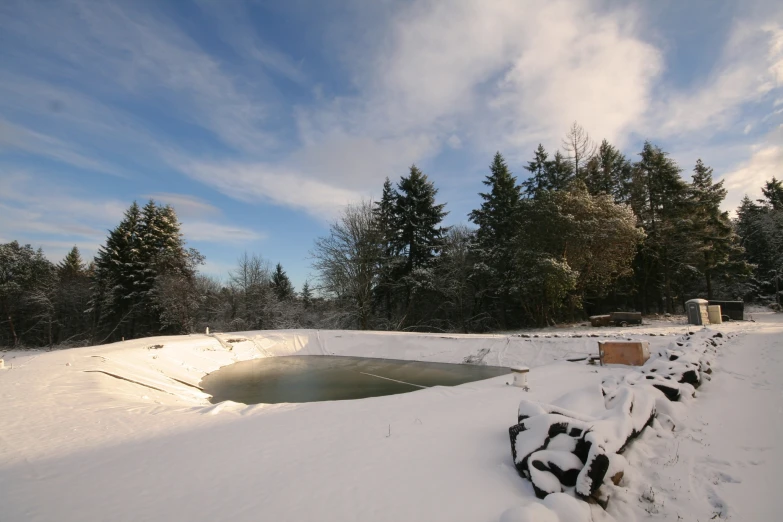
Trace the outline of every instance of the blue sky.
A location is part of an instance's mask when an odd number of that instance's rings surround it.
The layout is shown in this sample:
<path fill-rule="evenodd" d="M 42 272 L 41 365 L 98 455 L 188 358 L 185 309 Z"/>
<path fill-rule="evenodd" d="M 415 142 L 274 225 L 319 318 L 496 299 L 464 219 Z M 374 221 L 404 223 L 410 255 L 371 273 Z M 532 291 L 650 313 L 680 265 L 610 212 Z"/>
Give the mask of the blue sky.
<path fill-rule="evenodd" d="M 91 257 L 132 200 L 153 198 L 176 207 L 188 242 L 208 256 L 204 272 L 224 277 L 243 250 L 283 264 L 298 288 L 310 274 L 308 252 L 345 203 L 378 196 L 384 177 L 399 179 L 415 161 L 435 183 L 449 211 L 448 224 L 466 222 L 494 152 L 500 150 L 520 179 L 537 143 L 553 152 L 572 121 L 577 120 L 597 140 L 605 138 L 634 156 L 647 138 L 671 153 L 687 174 L 700 156 L 731 189 L 726 208 L 734 208 L 745 193 L 756 196 L 763 181 L 783 174 L 783 4 L 774 0 L 624 2 L 609 0 L 469 0 L 286 2 L 216 0 L 174 1 L 5 0 L 0 6 L 0 242 L 15 240 L 41 247 L 56 261 L 74 244 Z"/>

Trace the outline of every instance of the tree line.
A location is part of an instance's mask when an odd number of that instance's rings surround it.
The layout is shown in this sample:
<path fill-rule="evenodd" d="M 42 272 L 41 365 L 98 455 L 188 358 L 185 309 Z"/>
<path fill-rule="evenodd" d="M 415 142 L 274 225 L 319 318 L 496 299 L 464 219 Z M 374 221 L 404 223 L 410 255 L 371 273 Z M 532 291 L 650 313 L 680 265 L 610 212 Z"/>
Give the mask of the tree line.
<path fill-rule="evenodd" d="M 495 154 L 480 194 L 481 204 L 467 216 L 473 226 L 444 227 L 445 205 L 436 201 L 437 188 L 415 164 L 395 185 L 387 178 L 378 203 L 364 202 L 347 207 L 331 227 L 328 235 L 317 240 L 313 254 L 319 289 L 342 311 L 344 328 L 469 332 L 546 325 L 615 310 L 630 310 L 661 314 L 682 312 L 686 300 L 696 297 L 751 300 L 768 303 L 780 300 L 778 276 L 783 270 L 781 182 L 774 178 L 763 186 L 764 199 L 753 201 L 746 197 L 734 218 L 720 208 L 727 194 L 723 181 L 713 180 L 713 169 L 697 159 L 689 180 L 683 179 L 683 169 L 661 148 L 647 141 L 634 162 L 606 140 L 596 145 L 585 130 L 575 122 L 563 140 L 562 149 L 551 154 L 540 144 L 524 167 L 525 179 L 519 183 L 500 153 Z"/>
<path fill-rule="evenodd" d="M 85 262 L 75 246 L 59 264 L 49 262 L 42 251 L 16 242 L 0 245 L 0 346 L 45 346 L 92 344 L 156 335 L 205 331 L 232 331 L 285 328 L 348 328 L 389 330 L 473 332 L 553 324 L 613 310 L 635 310 L 658 314 L 681 312 L 687 299 L 698 297 L 751 300 L 765 303 L 780 302 L 779 281 L 783 266 L 783 185 L 775 177 L 762 187 L 763 199 L 754 201 L 745 196 L 733 219 L 720 207 L 727 194 L 722 181 L 714 182 L 712 169 L 698 159 L 687 181 L 680 166 L 662 149 L 647 141 L 634 162 L 605 140 L 596 145 L 582 127 L 575 123 L 552 155 L 540 144 L 524 167 L 525 180 L 519 182 L 500 153 L 495 154 L 479 195 L 482 203 L 467 216 L 471 225 L 443 226 L 447 205 L 437 201 L 438 189 L 415 164 L 395 184 L 386 178 L 378 202 L 362 201 L 346 207 L 310 252 L 316 279 L 296 292 L 283 267 L 253 254 L 243 253 L 225 283 L 197 272 L 205 257 L 186 245 L 174 208 L 149 201 L 143 208 L 133 202 L 92 261 Z"/>

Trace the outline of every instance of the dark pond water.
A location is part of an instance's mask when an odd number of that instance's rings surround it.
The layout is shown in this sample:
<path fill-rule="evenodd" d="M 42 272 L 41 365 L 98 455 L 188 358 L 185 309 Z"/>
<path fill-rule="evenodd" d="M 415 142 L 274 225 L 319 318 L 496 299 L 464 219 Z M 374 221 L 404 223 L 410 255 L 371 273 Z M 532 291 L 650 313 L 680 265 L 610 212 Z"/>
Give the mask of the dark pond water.
<path fill-rule="evenodd" d="M 212 395 L 212 404 L 227 400 L 248 404 L 287 402 L 291 403 L 353 399 L 405 393 L 437 385 L 452 386 L 508 374 L 509 369 L 499 367 L 336 356 L 285 356 L 259 359 L 232 364 L 205 376 L 200 383 L 205 392 Z"/>

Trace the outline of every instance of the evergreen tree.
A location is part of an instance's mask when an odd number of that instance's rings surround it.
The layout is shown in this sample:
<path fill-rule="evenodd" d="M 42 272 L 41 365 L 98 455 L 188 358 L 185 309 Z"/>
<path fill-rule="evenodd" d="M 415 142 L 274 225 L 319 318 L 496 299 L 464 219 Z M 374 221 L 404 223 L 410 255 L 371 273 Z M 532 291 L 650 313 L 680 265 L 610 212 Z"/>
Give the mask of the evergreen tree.
<path fill-rule="evenodd" d="M 139 232 L 141 213 L 138 203 L 134 202 L 125 213 L 123 219 L 117 227 L 110 232 L 105 245 L 100 248 L 96 257 L 96 266 L 90 310 L 94 312 L 94 317 L 99 329 L 108 332 L 109 336 L 115 339 L 135 336 L 135 324 L 133 315 L 139 306 L 138 291 L 141 281 L 139 272 L 140 260 L 140 237 Z"/>
<path fill-rule="evenodd" d="M 469 215 L 470 220 L 477 225 L 475 248 L 478 259 L 488 270 L 490 295 L 498 299 L 501 323 L 505 327 L 507 323 L 507 310 L 509 302 L 509 291 L 508 282 L 512 280 L 513 261 L 514 257 L 512 243 L 517 231 L 516 218 L 521 198 L 520 188 L 501 154 L 497 152 L 490 167 L 490 173 L 482 183 L 490 188 L 488 192 L 479 194 L 483 201 L 479 209 L 473 210 Z"/>
<path fill-rule="evenodd" d="M 766 182 L 764 187 L 762 188 L 762 192 L 766 199 L 764 202 L 776 211 L 783 210 L 783 181 L 779 181 L 774 176 L 771 180 Z"/>
<path fill-rule="evenodd" d="M 104 246 L 100 249 L 96 258 L 92 297 L 90 307 L 101 330 L 110 338 L 116 339 L 122 337 L 130 338 L 158 333 L 162 330 L 161 316 L 162 310 L 161 282 L 166 278 L 166 288 L 180 290 L 191 287 L 194 282 L 196 265 L 203 261 L 203 257 L 194 249 L 186 250 L 175 210 L 169 206 L 160 207 L 152 199 L 141 210 L 136 202 L 131 205 L 118 227 L 111 231 Z M 167 306 L 171 306 L 171 299 L 166 299 Z"/>
<path fill-rule="evenodd" d="M 539 145 L 535 152 L 533 161 L 529 162 L 525 169 L 531 172 L 531 176 L 521 184 L 524 191 L 525 196 L 529 198 L 536 198 L 540 196 L 542 191 L 553 190 L 561 190 L 566 188 L 574 178 L 572 165 L 564 155 L 559 151 L 556 152 L 552 160 L 548 160 L 548 155 L 542 145 Z"/>
<path fill-rule="evenodd" d="M 546 170 L 546 190 L 565 190 L 574 178 L 574 173 L 572 165 L 563 154 L 557 151 L 552 161 Z"/>
<path fill-rule="evenodd" d="M 41 249 L 35 250 L 29 245 L 22 246 L 17 241 L 0 245 L 0 309 L 3 319 L 0 331 L 0 345 L 11 346 L 24 345 L 37 346 L 53 343 L 53 330 L 55 318 L 53 296 L 56 289 L 57 275 L 55 266 L 46 259 Z"/>
<path fill-rule="evenodd" d="M 531 262 L 531 267 L 519 266 L 520 274 L 518 285 L 524 293 L 522 301 L 528 300 L 528 292 L 536 296 L 526 308 L 529 315 L 537 323 L 554 318 L 556 311 L 567 304 L 573 313 L 582 307 L 585 297 L 602 297 L 618 279 L 630 273 L 637 246 L 644 236 L 636 226 L 636 217 L 627 205 L 614 203 L 611 197 L 605 194 L 592 196 L 582 182 L 576 180 L 567 190 L 544 191 L 538 199 L 524 201 L 519 214 L 519 238 L 516 242 L 516 254 L 520 264 Z"/>
<path fill-rule="evenodd" d="M 432 270 L 436 258 L 442 246 L 442 236 L 447 230 L 439 225 L 447 213 L 443 210 L 446 204 L 435 204 L 437 189 L 417 167 L 412 165 L 408 177 L 402 177 L 397 187 L 398 195 L 395 202 L 394 218 L 396 235 L 392 244 L 394 249 L 402 258 L 403 262 L 395 274 L 403 287 L 405 308 L 404 317 L 406 322 L 415 324 L 419 318 L 414 306 L 422 301 L 418 297 L 428 290 L 434 288 L 434 274 Z"/>
<path fill-rule="evenodd" d="M 309 281 L 306 280 L 302 287 L 301 295 L 302 303 L 305 309 L 311 308 L 313 299 L 312 292 L 310 286 Z"/>
<path fill-rule="evenodd" d="M 67 343 L 77 339 L 81 340 L 89 338 L 89 317 L 83 312 L 89 307 L 90 293 L 90 275 L 83 262 L 78 248 L 74 246 L 57 266 L 58 282 L 55 300 L 57 331 L 55 335 L 58 343 Z"/>
<path fill-rule="evenodd" d="M 78 277 L 84 274 L 86 270 L 84 262 L 82 260 L 78 247 L 74 246 L 68 253 L 63 260 L 57 267 L 60 278 L 63 279 Z"/>
<path fill-rule="evenodd" d="M 275 266 L 275 270 L 272 274 L 270 283 L 278 300 L 283 301 L 291 299 L 295 294 L 293 286 L 290 281 L 281 264 L 279 263 Z"/>
<path fill-rule="evenodd" d="M 699 159 L 696 164 L 690 189 L 689 216 L 692 222 L 691 235 L 694 242 L 694 264 L 704 279 L 708 299 L 713 299 L 713 278 L 719 275 L 729 277 L 733 274 L 747 273 L 747 266 L 734 261 L 740 257 L 741 249 L 727 212 L 721 212 L 720 206 L 727 194 L 722 181 L 714 183 L 712 177 L 713 170 Z"/>
<path fill-rule="evenodd" d="M 589 192 L 594 195 L 603 194 L 611 195 L 616 202 L 626 202 L 628 198 L 628 192 L 631 175 L 631 164 L 623 154 L 606 140 L 603 140 L 597 151 L 586 164 L 583 177 Z"/>
<path fill-rule="evenodd" d="M 689 222 L 687 201 L 688 185 L 680 176 L 681 169 L 664 151 L 646 141 L 638 161 L 633 167 L 630 202 L 647 236 L 637 258 L 636 273 L 642 310 L 648 313 L 651 300 L 656 302 L 659 313 L 674 311 L 675 299 L 678 295 L 678 283 L 694 270 L 688 263 L 694 248 L 693 239 L 688 232 Z"/>
<path fill-rule="evenodd" d="M 395 306 L 395 299 L 398 288 L 397 277 L 401 273 L 404 262 L 399 255 L 397 238 L 399 234 L 399 221 L 396 213 L 397 199 L 399 195 L 387 176 L 384 182 L 380 201 L 376 202 L 373 211 L 375 224 L 378 228 L 381 240 L 381 253 L 378 269 L 378 283 L 374 289 L 376 305 L 386 317 L 387 321 L 391 321 Z"/>
<path fill-rule="evenodd" d="M 398 185 L 398 195 L 396 199 L 394 213 L 397 233 L 393 243 L 396 251 L 401 253 L 405 258 L 404 275 L 410 274 L 413 270 L 430 266 L 440 249 L 442 235 L 446 230 L 439 225 L 448 212 L 443 211 L 445 204 L 435 204 L 435 197 L 438 191 L 423 173 L 413 164 L 408 177 L 402 177 Z"/>
<path fill-rule="evenodd" d="M 546 190 L 548 187 L 547 174 L 550 168 L 550 162 L 548 159 L 548 154 L 540 143 L 534 153 L 534 157 L 533 161 L 529 162 L 525 169 L 531 173 L 530 177 L 521 183 L 525 196 L 531 198 L 535 198 L 541 190 Z"/>
<path fill-rule="evenodd" d="M 780 183 L 774 178 L 766 183 L 762 189 L 765 198 L 756 203 L 745 197 L 737 212 L 736 229 L 745 250 L 745 259 L 753 265 L 753 277 L 750 282 L 750 297 L 767 300 L 771 294 L 777 302 L 781 303 L 780 282 L 783 277 L 783 209 L 778 201 Z"/>

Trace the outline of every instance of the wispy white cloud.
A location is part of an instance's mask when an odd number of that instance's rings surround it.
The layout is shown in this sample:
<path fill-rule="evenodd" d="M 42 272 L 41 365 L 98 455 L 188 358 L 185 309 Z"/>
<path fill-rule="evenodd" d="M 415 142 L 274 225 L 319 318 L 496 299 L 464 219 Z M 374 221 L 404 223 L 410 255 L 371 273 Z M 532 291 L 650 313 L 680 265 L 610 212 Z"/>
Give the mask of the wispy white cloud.
<path fill-rule="evenodd" d="M 0 151 L 4 150 L 20 151 L 26 153 L 31 153 L 51 159 L 76 167 L 88 170 L 117 175 L 122 175 L 121 171 L 114 166 L 99 160 L 95 159 L 75 145 L 67 143 L 61 140 L 14 124 L 0 117 Z"/>
<path fill-rule="evenodd" d="M 211 163 L 201 162 L 183 162 L 179 167 L 182 171 L 203 183 L 214 187 L 230 197 L 247 202 L 264 202 L 288 207 L 304 211 L 319 219 L 331 219 L 340 207 L 361 197 L 360 193 L 330 185 L 315 179 L 305 177 L 294 171 L 286 171 L 274 166 L 258 163 L 235 163 L 225 162 Z"/>
<path fill-rule="evenodd" d="M 723 207 L 729 210 L 736 210 L 742 198 L 746 195 L 755 200 L 761 198 L 761 188 L 765 182 L 775 177 L 783 180 L 783 127 L 778 127 L 763 141 L 750 148 L 750 157 L 724 175 L 725 185 L 729 192 Z"/>
<path fill-rule="evenodd" d="M 282 52 L 262 42 L 258 33 L 252 25 L 251 7 L 258 7 L 253 4 L 248 4 L 240 0 L 198 0 L 198 4 L 214 23 L 218 33 L 223 40 L 231 45 L 235 52 L 245 58 L 253 65 L 258 64 L 269 71 L 298 84 L 304 85 L 308 84 L 308 78 L 302 67 L 301 61 L 297 62 Z"/>
<path fill-rule="evenodd" d="M 186 238 L 190 241 L 210 243 L 228 245 L 232 244 L 237 245 L 245 244 L 261 240 L 267 237 L 265 233 L 260 232 L 243 227 L 212 222 L 195 220 L 182 220 L 182 231 Z"/>
<path fill-rule="evenodd" d="M 384 176 L 402 175 L 410 163 L 425 161 L 438 155 L 446 147 L 465 147 L 487 155 L 499 148 L 511 155 L 526 154 L 540 141 L 554 144 L 575 118 L 598 135 L 617 140 L 648 108 L 651 88 L 662 68 L 660 52 L 634 35 L 635 14 L 632 10 L 599 11 L 599 4 L 588 0 L 546 2 L 535 0 L 457 1 L 431 0 L 403 5 L 377 30 L 379 43 L 362 51 L 352 50 L 356 95 L 325 97 L 322 102 L 296 111 L 302 147 L 285 163 L 300 172 L 317 174 L 321 180 L 331 180 L 340 185 L 376 189 Z"/>
<path fill-rule="evenodd" d="M 219 58 L 155 3 L 64 1 L 42 8 L 35 3 L 10 0 L 0 27 L 15 42 L 0 66 L 0 145 L 88 169 L 107 171 L 107 150 L 117 163 L 145 161 L 176 170 L 237 200 L 285 206 L 328 220 L 341 205 L 378 191 L 383 177 L 401 176 L 412 162 L 427 162 L 447 150 L 459 149 L 483 166 L 498 148 L 516 161 L 528 157 L 538 141 L 555 148 L 571 121 L 577 120 L 597 138 L 606 138 L 622 146 L 630 135 L 689 141 L 684 148 L 702 146 L 716 130 L 731 130 L 747 103 L 773 103 L 783 82 L 783 32 L 772 16 L 739 16 L 719 62 L 705 81 L 683 89 L 669 86 L 660 47 L 642 37 L 641 24 L 647 21 L 643 5 L 624 6 L 599 0 L 426 0 L 410 3 L 347 3 L 343 9 L 373 13 L 338 41 L 325 40 L 323 52 L 344 66 L 352 87 L 335 94 L 321 84 L 312 87 L 313 97 L 294 107 L 272 83 L 280 77 L 301 87 L 310 85 L 306 63 L 269 46 L 249 21 L 256 4 L 199 0 L 217 35 L 237 57 L 236 65 Z M 226 237 L 249 238 L 253 232 L 223 224 L 211 204 L 183 195 L 157 194 L 179 209 L 187 228 L 208 215 L 213 226 L 201 226 L 203 236 L 216 238 L 224 225 Z M 463 186 L 465 173 L 437 180 L 440 185 Z M 743 121 L 737 132 L 749 124 L 755 134 L 757 122 Z M 279 124 L 296 133 L 274 132 Z"/>
<path fill-rule="evenodd" d="M 277 144 L 274 134 L 264 126 L 270 108 L 263 98 L 269 91 L 268 79 L 262 74 L 246 74 L 240 79 L 224 70 L 219 60 L 203 50 L 170 19 L 149 4 L 125 3 L 99 3 L 71 0 L 49 5 L 46 9 L 27 2 L 15 2 L 14 7 L 14 23 L 3 23 L 6 38 L 14 38 L 21 44 L 12 51 L 4 69 L 46 70 L 48 77 L 66 81 L 99 98 L 132 98 L 141 110 L 164 107 L 168 116 L 176 118 L 183 124 L 197 125 L 210 132 L 225 144 L 241 151 L 255 153 Z"/>
<path fill-rule="evenodd" d="M 221 222 L 223 219 L 221 210 L 204 200 L 191 195 L 168 193 L 154 193 L 143 196 L 152 199 L 159 203 L 172 205 L 182 223 L 182 230 L 186 238 L 190 241 L 224 244 L 239 244 L 258 241 L 267 237 L 264 232 Z"/>
<path fill-rule="evenodd" d="M 83 189 L 74 190 L 46 181 L 31 172 L 9 172 L 0 181 L 0 226 L 5 242 L 14 239 L 44 247 L 47 255 L 53 261 L 60 260 L 72 246 L 76 245 L 88 256 L 92 256 L 105 241 L 108 232 L 120 222 L 130 202 L 107 197 L 94 198 L 87 195 Z M 172 204 L 176 210 L 183 209 L 178 215 L 182 224 L 182 231 L 186 240 L 192 244 L 233 245 L 246 245 L 263 240 L 267 236 L 264 232 L 228 223 L 217 208 L 197 198 L 186 195 L 161 193 L 152 195 L 162 202 Z"/>
<path fill-rule="evenodd" d="M 703 138 L 707 138 L 736 124 L 746 106 L 763 102 L 771 93 L 783 87 L 783 9 L 775 22 L 775 17 L 766 21 L 755 18 L 739 19 L 735 22 L 730 35 L 724 46 L 721 58 L 707 79 L 691 88 L 684 90 L 671 90 L 662 93 L 657 103 L 653 104 L 646 130 L 661 136 L 674 137 L 701 131 Z"/>
<path fill-rule="evenodd" d="M 143 196 L 145 198 L 154 200 L 159 203 L 171 205 L 176 211 L 179 218 L 197 218 L 207 216 L 214 216 L 223 214 L 217 207 L 200 198 L 191 195 L 171 193 L 150 193 Z"/>

